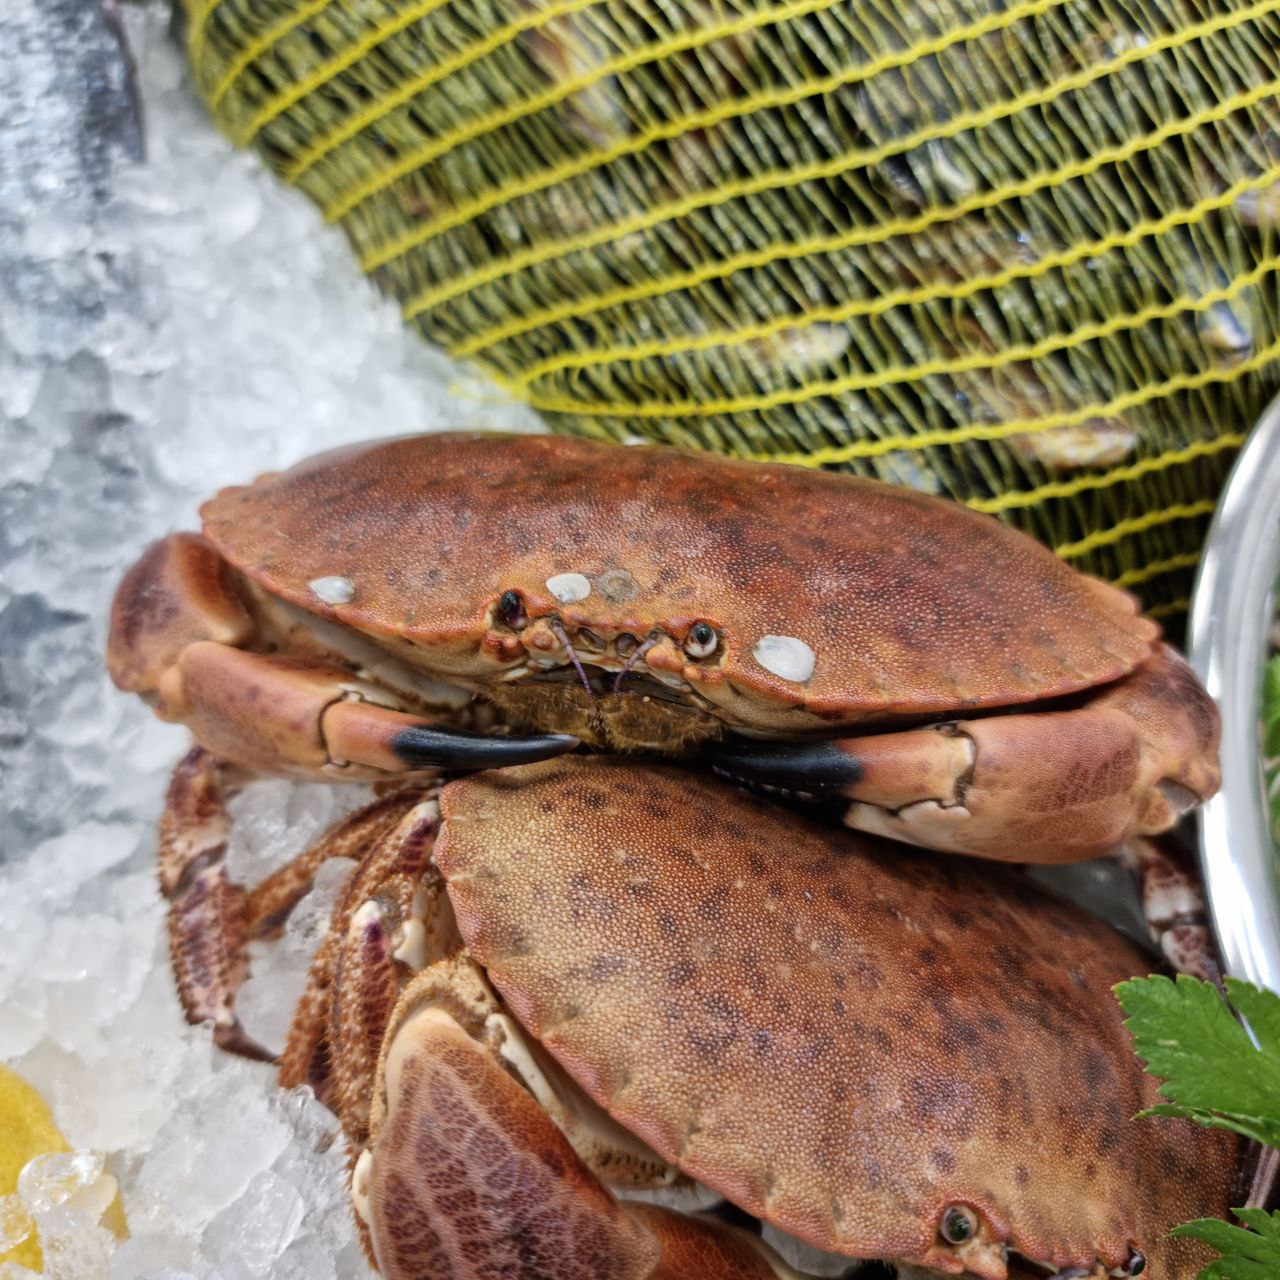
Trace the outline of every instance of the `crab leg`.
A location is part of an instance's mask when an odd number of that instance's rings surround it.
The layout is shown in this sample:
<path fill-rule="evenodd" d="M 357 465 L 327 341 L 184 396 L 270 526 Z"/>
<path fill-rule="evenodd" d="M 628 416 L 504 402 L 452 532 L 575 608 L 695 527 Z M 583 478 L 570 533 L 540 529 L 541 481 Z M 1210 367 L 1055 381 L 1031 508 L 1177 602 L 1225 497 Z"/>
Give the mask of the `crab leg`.
<path fill-rule="evenodd" d="M 215 1040 L 222 1048 L 256 1059 L 271 1060 L 275 1055 L 247 1036 L 234 1012 L 234 998 L 248 971 L 246 945 L 251 939 L 276 935 L 289 913 L 310 888 L 319 864 L 333 857 L 357 857 L 394 825 L 417 794 L 386 796 L 346 819 L 311 847 L 250 892 L 229 880 L 224 862 L 229 826 L 226 803 L 235 786 L 225 765 L 199 746 L 181 760 L 172 777 L 159 831 L 158 866 L 161 890 L 169 904 L 170 951 L 180 1000 L 190 1023 L 213 1022 Z"/>
<path fill-rule="evenodd" d="M 1135 839 L 1122 846 L 1116 857 L 1133 872 L 1139 884 L 1143 911 L 1152 937 L 1175 970 L 1215 983 L 1221 983 L 1222 973 L 1213 942 L 1202 889 L 1189 858 L 1170 841 Z"/>
<path fill-rule="evenodd" d="M 251 651 L 272 641 L 271 628 L 264 635 L 231 570 L 207 541 L 192 534 L 174 534 L 154 545 L 123 580 L 113 606 L 108 663 L 117 686 L 149 697 L 162 717 L 187 723 L 199 743 L 219 758 L 262 773 L 321 779 L 374 780 L 427 770 L 491 768 L 545 759 L 575 748 L 577 739 L 563 733 L 502 739 L 460 731 L 387 705 L 388 693 L 341 666 L 322 661 L 302 661 Z"/>
<path fill-rule="evenodd" d="M 428 865 L 439 812 L 435 800 L 422 800 L 400 814 L 398 822 L 382 831 L 356 870 L 336 913 L 329 939 L 318 954 L 281 1063 L 281 1084 L 287 1087 L 306 1082 L 326 1085 L 322 1092 L 342 1118 L 349 1141 L 357 1147 L 366 1139 L 369 1100 L 383 1035 L 397 999 L 403 974 L 421 969 L 429 959 L 448 954 L 461 946 L 450 915 L 434 910 L 434 900 L 442 891 L 438 875 Z"/>
<path fill-rule="evenodd" d="M 616 1200 L 589 1169 L 530 1094 L 442 1008 L 428 1007 L 406 1018 L 393 1037 L 384 1066 L 388 1108 L 368 1163 L 359 1171 L 358 1205 L 367 1217 L 378 1267 L 387 1280 L 507 1275 L 582 1280 L 770 1280 L 794 1275 L 761 1241 L 716 1222 Z"/>
<path fill-rule="evenodd" d="M 1075 861 L 1098 856 L 1130 838 L 1169 830 L 1185 810 L 1212 794 L 1219 780 L 1215 763 L 1218 713 L 1182 659 L 1165 646 L 1150 661 L 1075 710 L 1002 715 L 939 724 L 915 730 L 810 744 L 719 743 L 707 750 L 713 766 L 730 776 L 816 796 L 851 800 L 843 818 L 847 826 L 947 852 L 1029 862 Z"/>
<path fill-rule="evenodd" d="M 179 996 L 189 1023 L 213 1022 L 215 1042 L 222 1048 L 259 1060 L 270 1060 L 271 1054 L 245 1034 L 233 1010 L 234 994 L 248 973 L 245 949 L 248 935 L 246 893 L 229 880 L 223 863 L 229 826 L 218 761 L 197 746 L 179 763 L 172 776 L 159 829 L 158 867 L 161 890 L 169 904 L 168 922 L 171 959 Z"/>

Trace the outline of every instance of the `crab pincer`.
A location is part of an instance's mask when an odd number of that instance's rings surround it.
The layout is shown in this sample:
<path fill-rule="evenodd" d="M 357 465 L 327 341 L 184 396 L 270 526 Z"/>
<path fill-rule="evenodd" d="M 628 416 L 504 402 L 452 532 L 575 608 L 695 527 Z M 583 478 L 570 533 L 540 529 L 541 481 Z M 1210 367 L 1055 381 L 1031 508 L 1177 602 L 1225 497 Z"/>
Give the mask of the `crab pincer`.
<path fill-rule="evenodd" d="M 578 746 L 576 737 L 554 733 L 513 737 L 474 732 L 455 723 L 458 697 L 433 702 L 428 681 L 417 689 L 391 690 L 377 682 L 378 654 L 368 642 L 300 614 L 259 591 L 200 536 L 178 532 L 154 544 L 123 579 L 113 605 L 108 667 L 118 687 L 144 696 L 162 718 L 187 723 L 199 743 L 218 758 L 256 772 L 299 777 L 375 781 L 407 773 L 499 767 L 549 758 Z M 317 604 L 341 589 L 321 584 Z"/>
<path fill-rule="evenodd" d="M 209 751 L 260 771 L 363 779 L 429 767 L 460 768 L 534 761 L 585 744 L 610 750 L 689 755 L 700 742 L 721 771 L 775 788 L 844 798 L 850 824 L 941 850 L 1051 860 L 1089 857 L 1133 837 L 1157 834 L 1217 789 L 1217 713 L 1202 687 L 1124 591 L 1076 572 L 1025 535 L 953 503 L 855 477 L 665 449 L 483 433 L 398 438 L 338 451 L 219 494 L 204 507 L 204 535 L 177 534 L 152 548 L 123 581 L 114 614 L 108 661 L 117 684 L 151 699 L 161 715 L 186 722 Z M 490 746 L 466 735 L 505 734 Z"/>
<path fill-rule="evenodd" d="M 1167 832 L 1185 812 L 1216 791 L 1219 780 L 1216 758 L 1219 724 L 1216 709 L 1185 661 L 1167 646 L 1162 646 L 1130 674 L 1057 708 L 937 721 L 924 728 L 798 743 L 764 742 L 741 738 L 709 744 L 704 753 L 715 769 L 731 777 L 842 804 L 845 825 L 937 850 L 996 859 L 1049 863 L 1105 854 L 1136 838 Z"/>

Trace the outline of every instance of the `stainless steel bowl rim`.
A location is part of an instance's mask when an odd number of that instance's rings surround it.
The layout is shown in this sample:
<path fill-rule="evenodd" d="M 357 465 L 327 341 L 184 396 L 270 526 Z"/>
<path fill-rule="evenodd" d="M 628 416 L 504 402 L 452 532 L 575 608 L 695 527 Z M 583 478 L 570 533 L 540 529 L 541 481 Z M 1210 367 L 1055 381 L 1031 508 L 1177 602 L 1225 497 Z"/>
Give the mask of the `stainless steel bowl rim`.
<path fill-rule="evenodd" d="M 1260 736 L 1261 683 L 1276 581 L 1280 571 L 1280 400 L 1273 401 L 1251 433 L 1229 477 L 1210 528 L 1192 600 L 1188 638 L 1188 658 L 1222 711 L 1222 790 L 1199 811 L 1200 862 L 1211 914 L 1228 973 L 1280 991 L 1280 876 L 1265 803 Z"/>

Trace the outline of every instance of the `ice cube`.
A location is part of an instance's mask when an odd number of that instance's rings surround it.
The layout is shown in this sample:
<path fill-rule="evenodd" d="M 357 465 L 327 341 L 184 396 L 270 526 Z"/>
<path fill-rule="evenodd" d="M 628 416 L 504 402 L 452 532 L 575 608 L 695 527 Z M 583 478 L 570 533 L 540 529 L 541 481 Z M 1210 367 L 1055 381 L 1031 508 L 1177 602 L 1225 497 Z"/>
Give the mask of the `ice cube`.
<path fill-rule="evenodd" d="M 247 1032 L 260 1043 L 271 1048 L 283 1048 L 298 1001 L 302 995 L 315 953 L 327 935 L 333 911 L 355 865 L 351 859 L 334 858 L 320 866 L 312 889 L 295 907 L 288 920 L 284 935 L 279 941 L 254 947 L 251 972 L 237 999 L 237 1011 Z"/>
<path fill-rule="evenodd" d="M 305 1205 L 299 1192 L 288 1180 L 271 1170 L 265 1170 L 253 1178 L 240 1198 L 214 1218 L 204 1233 L 203 1243 L 207 1252 L 236 1259 L 240 1267 L 253 1276 L 271 1275 L 278 1259 L 297 1235 L 305 1214 Z"/>
<path fill-rule="evenodd" d="M 105 1171 L 105 1158 L 101 1152 L 79 1150 L 34 1156 L 22 1169 L 18 1179 L 18 1198 L 38 1230 L 46 1275 L 57 1280 L 99 1280 L 105 1273 L 113 1238 L 99 1223 L 118 1193 L 116 1179 Z"/>
<path fill-rule="evenodd" d="M 30 1236 L 35 1229 L 35 1222 L 19 1197 L 15 1194 L 0 1196 L 0 1256 L 9 1253 Z"/>
<path fill-rule="evenodd" d="M 47 1212 L 58 1206 L 66 1205 L 88 1214 L 96 1220 L 115 1193 L 114 1180 L 104 1173 L 105 1158 L 101 1152 L 78 1150 L 34 1156 L 25 1164 L 18 1177 L 18 1197 L 33 1217 Z M 112 1192 L 95 1214 L 91 1208 L 101 1197 L 100 1185 L 109 1179 Z"/>
<path fill-rule="evenodd" d="M 0 1280 L 43 1280 L 41 1273 L 33 1271 L 19 1264 L 12 1262 L 0 1262 Z"/>
<path fill-rule="evenodd" d="M 57 1209 L 41 1217 L 38 1221 L 46 1280 L 103 1280 L 115 1241 L 110 1232 L 62 1209 Z"/>
<path fill-rule="evenodd" d="M 157 1134 L 150 1155 L 138 1175 L 136 1187 L 163 1201 L 181 1229 L 198 1233 L 219 1212 L 242 1195 L 254 1175 L 272 1166 L 290 1139 L 287 1127 L 270 1112 L 267 1102 L 272 1085 L 271 1073 L 258 1064 L 223 1058 L 195 1075 L 196 1088 L 183 1087 L 181 1108 L 173 1111 Z"/>

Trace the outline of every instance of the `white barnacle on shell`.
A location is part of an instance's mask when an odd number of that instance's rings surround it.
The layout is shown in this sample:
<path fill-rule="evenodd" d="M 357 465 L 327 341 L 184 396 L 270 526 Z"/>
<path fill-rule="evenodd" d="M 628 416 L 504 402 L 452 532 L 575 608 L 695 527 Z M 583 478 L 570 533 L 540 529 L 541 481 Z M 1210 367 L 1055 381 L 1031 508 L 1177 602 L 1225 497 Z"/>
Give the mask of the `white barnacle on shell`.
<path fill-rule="evenodd" d="M 757 642 L 752 651 L 754 658 L 765 669 L 783 679 L 797 683 L 802 683 L 810 679 L 814 670 L 816 659 L 813 649 L 804 641 L 792 636 L 765 635 Z"/>
<path fill-rule="evenodd" d="M 552 576 L 546 580 L 546 587 L 561 604 L 570 604 L 584 599 L 590 594 L 591 586 L 589 579 L 581 573 L 571 572 Z"/>
<path fill-rule="evenodd" d="M 361 1152 L 354 1168 L 351 1181 L 351 1196 L 356 1212 L 367 1225 L 371 1219 L 369 1200 L 373 1160 L 371 1151 L 367 1148 Z"/>
<path fill-rule="evenodd" d="M 332 605 L 348 604 L 355 596 L 355 586 L 349 578 L 339 575 L 331 575 L 316 578 L 309 581 L 308 586 L 315 596 L 325 603 Z"/>
<path fill-rule="evenodd" d="M 428 940 L 423 920 L 411 917 L 404 925 L 392 956 L 416 973 L 426 967 L 428 962 Z"/>
<path fill-rule="evenodd" d="M 380 925 L 386 915 L 385 911 L 376 899 L 368 899 L 353 914 L 349 923 L 349 936 L 356 937 L 372 925 Z"/>

